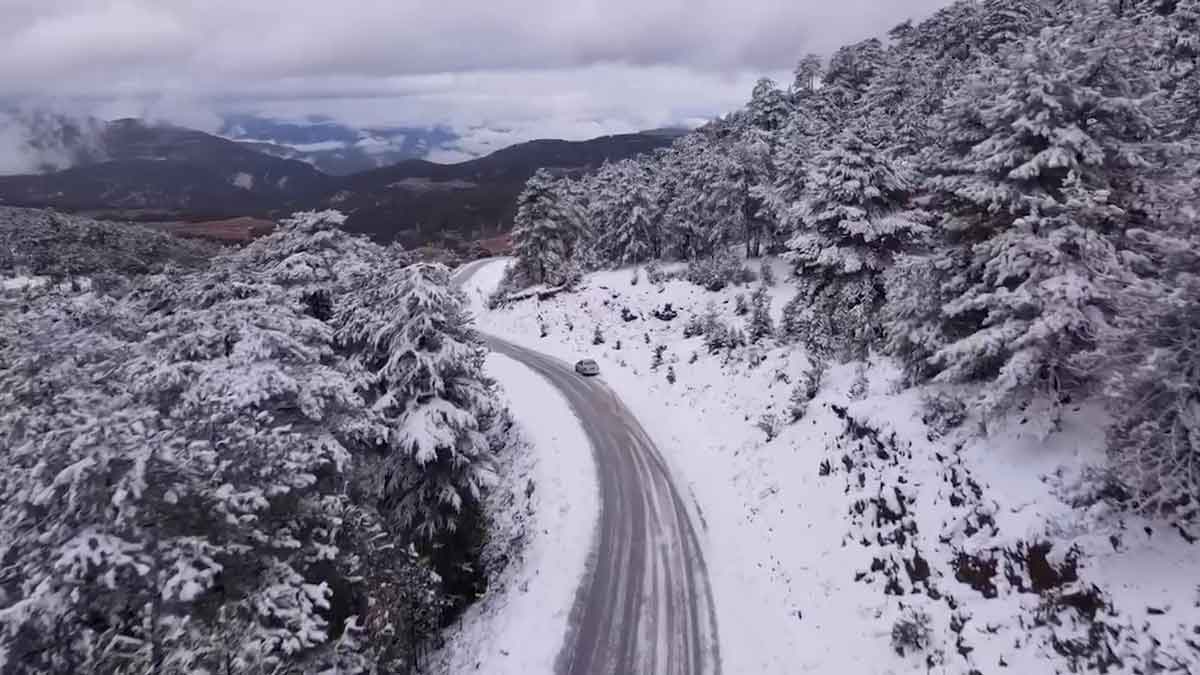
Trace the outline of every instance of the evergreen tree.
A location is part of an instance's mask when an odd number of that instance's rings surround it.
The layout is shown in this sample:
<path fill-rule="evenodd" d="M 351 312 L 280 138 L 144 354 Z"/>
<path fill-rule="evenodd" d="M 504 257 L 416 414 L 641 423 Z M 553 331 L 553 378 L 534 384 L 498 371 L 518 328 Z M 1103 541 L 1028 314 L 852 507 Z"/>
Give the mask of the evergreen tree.
<path fill-rule="evenodd" d="M 822 68 L 822 60 L 818 55 L 810 53 L 802 57 L 794 71 L 794 80 L 791 90 L 794 99 L 801 100 L 811 96 L 816 93 L 821 80 Z"/>
<path fill-rule="evenodd" d="M 791 106 L 786 93 L 778 88 L 775 82 L 768 78 L 762 78 L 756 83 L 747 107 L 750 123 L 757 128 L 769 132 L 781 129 L 786 123 L 791 113 Z"/>
<path fill-rule="evenodd" d="M 770 184 L 759 186 L 756 192 L 763 205 L 763 210 L 769 214 L 775 229 L 774 235 L 785 241 L 803 226 L 802 200 L 807 183 L 812 158 L 816 153 L 820 140 L 828 130 L 824 124 L 807 110 L 801 110 L 791 118 L 788 124 L 779 134 L 772 161 L 774 176 Z"/>
<path fill-rule="evenodd" d="M 845 46 L 837 50 L 831 58 L 823 79 L 823 86 L 834 100 L 844 109 L 852 105 L 865 94 L 872 80 L 880 70 L 884 61 L 884 53 L 882 43 L 877 39 L 872 38 L 852 45 Z"/>
<path fill-rule="evenodd" d="M 410 531 L 426 539 L 458 529 L 461 519 L 476 507 L 484 489 L 494 482 L 490 434 L 498 412 L 494 404 L 493 384 L 482 372 L 486 351 L 470 326 L 463 298 L 449 286 L 449 271 L 440 265 L 418 264 L 399 270 L 384 270 L 381 280 L 356 296 L 337 316 L 339 342 L 352 348 L 363 375 L 359 386 L 383 427 L 383 453 L 378 466 L 367 469 L 383 507 Z"/>
<path fill-rule="evenodd" d="M 332 210 L 297 213 L 283 220 L 271 235 L 256 240 L 234 255 L 223 259 L 226 270 L 242 279 L 262 279 L 287 289 L 289 295 L 304 305 L 306 314 L 327 322 L 332 316 L 336 299 L 359 289 L 374 270 L 391 258 L 407 259 L 407 255 L 396 249 L 390 253 L 362 237 L 349 234 L 341 229 L 346 219 L 342 213 Z"/>
<path fill-rule="evenodd" d="M 615 262 L 639 264 L 661 256 L 661 246 L 656 213 L 656 203 L 647 165 L 635 160 L 627 160 L 619 165 L 619 180 L 611 186 L 617 190 L 617 195 L 612 198 L 608 216 L 613 219 L 609 234 L 612 253 L 609 258 Z"/>
<path fill-rule="evenodd" d="M 875 148 L 852 131 L 842 134 L 831 148 L 818 156 L 806 190 L 802 230 L 789 241 L 787 258 L 795 264 L 797 274 L 807 294 L 810 325 L 804 337 L 810 348 L 823 352 L 863 349 L 875 340 L 876 315 L 883 300 L 881 273 L 890 265 L 893 256 L 928 231 L 919 221 L 919 215 L 903 210 L 912 183 Z"/>
<path fill-rule="evenodd" d="M 751 315 L 748 326 L 747 333 L 751 343 L 756 343 L 774 334 L 774 323 L 770 313 L 770 307 L 771 301 L 766 286 L 760 286 L 751 297 Z"/>
<path fill-rule="evenodd" d="M 1170 130 L 1177 139 L 1186 139 L 1194 145 L 1200 133 L 1200 0 L 1180 0 L 1170 17 L 1164 38 L 1165 46 L 1165 78 L 1164 85 L 1169 92 L 1170 103 L 1165 109 L 1164 127 Z"/>
<path fill-rule="evenodd" d="M 1100 278 L 1120 272 L 1113 245 L 1107 235 L 1120 231 L 1129 184 L 1125 177 L 1146 164 L 1139 145 L 1151 135 L 1151 126 L 1137 99 L 1120 54 L 1087 36 L 1095 22 L 1077 29 L 1048 29 L 1011 56 L 1007 67 L 988 65 L 951 107 L 946 160 L 936 167 L 930 182 L 946 215 L 940 227 L 945 244 L 934 265 L 940 281 L 954 297 L 940 309 L 948 340 L 930 359 L 940 381 L 991 380 L 983 405 L 986 412 L 1001 412 L 1044 392 L 1056 403 L 1087 385 L 1091 374 L 1081 371 L 1073 357 L 1092 350 L 1096 333 L 1103 330 L 1113 304 Z"/>
<path fill-rule="evenodd" d="M 1042 4 L 1037 0 L 984 0 L 980 17 L 980 42 L 984 49 L 994 53 L 1008 45 L 1022 40 L 1039 32 L 1049 17 Z"/>
<path fill-rule="evenodd" d="M 195 277 L 156 281 L 129 302 L 84 295 L 69 299 L 47 298 L 15 321 L 3 320 L 0 434 L 9 478 L 1 487 L 4 559 L 21 582 L 6 585 L 0 632 L 0 665 L 40 672 L 265 670 L 317 657 L 332 631 L 327 612 L 334 602 L 350 605 L 367 599 L 366 590 L 350 581 L 364 572 L 340 535 L 339 522 L 351 508 L 339 486 L 352 458 L 346 444 L 368 426 L 350 381 L 336 370 L 331 335 L 319 321 L 300 315 L 277 286 Z M 333 596 L 335 583 L 357 597 Z"/>
<path fill-rule="evenodd" d="M 565 281 L 564 274 L 568 262 L 574 258 L 580 235 L 580 222 L 577 208 L 568 201 L 565 182 L 554 179 L 546 170 L 539 170 L 528 182 L 518 198 L 512 233 L 515 268 L 531 283 L 559 284 Z"/>
<path fill-rule="evenodd" d="M 1200 348 L 1200 257 L 1196 240 L 1135 232 L 1142 249 L 1148 252 L 1154 275 L 1122 286 L 1118 301 L 1120 312 L 1115 329 L 1104 336 L 1104 360 L 1113 367 L 1106 386 L 1114 421 L 1109 430 L 1109 453 L 1117 476 L 1133 491 L 1137 508 L 1152 515 L 1164 514 L 1188 522 L 1200 522 Z"/>

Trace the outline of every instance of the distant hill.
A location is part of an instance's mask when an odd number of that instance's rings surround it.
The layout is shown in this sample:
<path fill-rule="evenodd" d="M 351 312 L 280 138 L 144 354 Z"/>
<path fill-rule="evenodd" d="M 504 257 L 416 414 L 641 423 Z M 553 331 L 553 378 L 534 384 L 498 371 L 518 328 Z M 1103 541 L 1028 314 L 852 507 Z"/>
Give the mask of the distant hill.
<path fill-rule="evenodd" d="M 204 132 L 174 126 L 148 125 L 138 120 L 124 119 L 92 127 L 93 132 L 79 141 L 84 151 L 73 152 L 76 166 L 58 172 L 0 177 L 0 204 L 19 206 L 49 206 L 72 210 L 101 209 L 155 209 L 170 212 L 200 212 L 212 215 L 258 213 L 281 208 L 330 189 L 332 179 L 304 162 L 276 158 Z"/>
<path fill-rule="evenodd" d="M 407 245 L 426 242 L 436 237 L 479 239 L 507 230 L 511 225 L 517 196 L 530 176 L 541 167 L 568 174 L 593 170 L 607 161 L 616 161 L 670 146 L 676 136 L 638 133 L 602 137 L 585 141 L 537 140 L 508 147 L 481 158 L 454 164 L 438 164 L 421 160 L 410 160 L 391 166 L 350 176 L 343 180 L 337 190 L 321 202 L 321 206 L 343 210 L 349 217 L 346 227 L 382 240 L 396 239 Z"/>
<path fill-rule="evenodd" d="M 413 159 L 345 176 L 329 176 L 307 162 L 274 156 L 260 147 L 185 128 L 126 119 L 108 123 L 92 121 L 80 128 L 58 127 L 53 137 L 60 156 L 69 158 L 74 167 L 48 173 L 0 176 L 0 206 L 51 207 L 105 218 L 150 221 L 194 221 L 249 216 L 274 218 L 299 209 L 336 208 L 348 214 L 347 227 L 383 242 L 397 240 L 410 247 L 437 241 L 450 244 L 494 236 L 510 228 L 517 195 L 528 178 L 541 167 L 569 175 L 595 169 L 606 161 L 616 161 L 665 147 L 680 134 L 672 130 L 608 136 L 584 141 L 538 140 L 510 146 L 486 156 L 451 165 Z"/>
<path fill-rule="evenodd" d="M 437 127 L 430 128 L 398 127 L 354 128 L 327 118 L 315 117 L 299 121 L 280 121 L 256 115 L 232 115 L 226 117 L 219 135 L 241 143 L 253 150 L 281 158 L 302 160 L 329 175 L 342 176 L 390 165 L 408 159 L 424 158 L 432 151 L 452 144 L 459 137 L 448 129 Z"/>

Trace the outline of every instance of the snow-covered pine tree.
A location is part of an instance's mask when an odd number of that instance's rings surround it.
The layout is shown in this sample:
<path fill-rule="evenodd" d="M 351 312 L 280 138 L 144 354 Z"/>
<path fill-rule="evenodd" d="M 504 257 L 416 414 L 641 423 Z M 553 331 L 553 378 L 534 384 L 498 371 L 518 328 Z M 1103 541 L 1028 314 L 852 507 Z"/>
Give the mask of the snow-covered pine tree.
<path fill-rule="evenodd" d="M 559 284 L 563 282 L 563 271 L 574 257 L 579 240 L 581 226 L 577 207 L 569 203 L 565 184 L 544 170 L 540 170 L 529 179 L 517 202 L 517 210 L 512 229 L 514 267 L 531 283 Z"/>
<path fill-rule="evenodd" d="M 914 47 L 930 54 L 943 66 L 940 70 L 942 75 L 948 74 L 954 69 L 949 65 L 953 62 L 964 63 L 974 63 L 978 54 L 978 39 L 982 7 L 978 0 L 959 0 L 935 12 L 932 16 L 916 25 L 913 30 L 906 32 L 902 39 L 910 42 Z"/>
<path fill-rule="evenodd" d="M 743 193 L 740 200 L 743 214 L 741 219 L 743 224 L 742 237 L 746 258 L 762 256 L 764 247 L 773 251 L 779 241 L 777 224 L 773 220 L 773 213 L 766 203 L 771 198 L 767 194 L 774 182 L 774 168 L 772 160 L 775 155 L 774 147 L 778 139 L 778 133 L 765 131 L 757 128 L 745 129 L 735 141 L 731 153 L 740 170 Z"/>
<path fill-rule="evenodd" d="M 983 0 L 980 17 L 979 38 L 981 46 L 990 53 L 997 53 L 1007 45 L 1023 40 L 1037 34 L 1050 18 L 1049 12 L 1040 0 Z"/>
<path fill-rule="evenodd" d="M 670 169 L 675 176 L 676 197 L 670 205 L 664 219 L 668 253 L 677 259 L 690 260 L 709 254 L 707 231 L 711 214 L 705 207 L 703 202 L 708 186 L 712 181 L 712 168 L 710 140 L 704 132 L 698 132 L 681 139 L 670 157 Z"/>
<path fill-rule="evenodd" d="M 1200 134 L 1200 0 L 1179 0 L 1169 20 L 1165 35 L 1165 86 L 1169 92 L 1170 102 L 1163 124 L 1177 139 L 1188 139 L 1193 145 Z"/>
<path fill-rule="evenodd" d="M 790 91 L 794 100 L 803 100 L 816 92 L 820 83 L 823 67 L 821 58 L 817 54 L 809 53 L 801 58 L 794 70 L 794 80 Z"/>
<path fill-rule="evenodd" d="M 786 124 L 792 110 L 787 93 L 778 88 L 777 84 L 769 78 L 760 78 L 756 84 L 752 92 L 747 108 L 750 123 L 755 127 L 763 131 L 772 132 L 779 130 Z"/>
<path fill-rule="evenodd" d="M 367 600 L 368 592 L 351 581 L 362 573 L 354 552 L 341 550 L 340 522 L 348 507 L 340 481 L 351 460 L 346 443 L 370 431 L 352 384 L 337 368 L 329 329 L 301 313 L 279 287 L 201 274 L 157 280 L 122 301 L 86 295 L 66 300 L 52 299 L 0 324 L 7 350 L 0 385 L 0 435 L 9 479 L 1 485 L 4 558 L 21 582 L 6 586 L 0 618 L 0 662 L 38 672 L 245 672 L 289 666 L 322 653 L 331 633 L 327 611 L 334 602 L 345 608 Z M 344 589 L 356 597 L 334 597 L 334 586 Z"/>
<path fill-rule="evenodd" d="M 961 88 L 983 53 L 978 43 L 981 6 L 976 0 L 960 0 L 934 13 L 930 18 L 910 28 L 904 28 L 893 34 L 895 45 L 887 52 L 887 62 L 874 82 L 876 111 L 886 102 L 890 81 L 903 82 L 903 101 L 892 100 L 890 104 L 919 117 L 914 120 L 903 119 L 881 120 L 878 114 L 873 116 L 883 130 L 896 124 L 899 133 L 913 132 L 919 134 L 918 140 L 901 137 L 896 145 L 902 150 L 906 143 L 916 143 L 909 148 L 918 154 L 936 137 L 936 130 L 927 128 L 942 111 L 946 100 Z"/>
<path fill-rule="evenodd" d="M 620 264 L 639 264 L 662 256 L 661 236 L 658 230 L 660 219 L 656 213 L 657 205 L 650 169 L 643 161 L 632 159 L 618 163 L 618 181 L 608 186 L 615 194 L 610 193 L 608 216 L 611 220 L 608 230 L 609 261 Z"/>
<path fill-rule="evenodd" d="M 201 656 L 191 669 L 216 668 L 232 663 L 236 671 L 276 666 L 303 658 L 325 646 L 330 633 L 343 627 L 327 625 L 331 606 L 352 607 L 371 598 L 371 590 L 351 582 L 365 572 L 358 566 L 361 550 L 344 550 L 340 524 L 349 512 L 361 510 L 349 501 L 343 486 L 355 462 L 351 452 L 372 442 L 378 432 L 335 349 L 332 329 L 289 300 L 292 293 L 275 285 L 242 281 L 218 267 L 210 273 L 183 281 L 166 279 L 144 299 L 165 310 L 150 314 L 144 356 L 128 363 L 130 380 L 149 404 L 176 424 L 188 442 L 189 468 L 208 485 L 178 488 L 164 500 L 178 499 L 188 516 L 210 524 L 197 551 L 209 551 L 219 565 L 219 578 L 206 576 L 193 583 L 191 593 L 215 593 L 225 598 L 207 631 L 190 636 L 188 648 Z M 175 560 L 176 571 L 206 567 Z M 373 512 L 362 512 L 363 520 L 373 520 Z"/>
<path fill-rule="evenodd" d="M 1106 392 L 1114 420 L 1109 430 L 1109 453 L 1116 477 L 1132 490 L 1135 507 L 1151 515 L 1165 515 L 1191 523 L 1200 522 L 1200 305 L 1200 241 L 1141 231 L 1130 233 L 1146 257 L 1150 274 L 1122 286 L 1118 295 L 1119 311 L 1115 329 L 1104 335 L 1103 359 L 1111 368 Z"/>
<path fill-rule="evenodd" d="M 829 130 L 824 122 L 803 105 L 790 119 L 787 125 L 778 134 L 771 161 L 774 175 L 771 184 L 758 186 L 755 194 L 760 200 L 774 227 L 773 237 L 785 241 L 802 227 L 803 220 L 802 199 L 813 157 L 817 154 L 819 142 Z"/>
<path fill-rule="evenodd" d="M 914 44 L 913 37 L 916 30 L 907 22 L 890 32 L 894 42 L 886 51 L 878 72 L 867 88 L 855 114 L 859 118 L 864 137 L 899 159 L 915 156 L 923 149 L 933 143 L 931 122 L 941 110 L 944 95 L 939 89 L 939 79 L 936 75 L 937 63 L 930 51 Z"/>
<path fill-rule="evenodd" d="M 691 173 L 679 201 L 685 212 L 684 221 L 693 227 L 686 245 L 691 252 L 690 258 L 713 255 L 742 238 L 748 230 L 748 214 L 754 210 L 747 205 L 751 197 L 746 167 L 730 152 L 731 148 L 725 143 L 713 140 L 699 146 L 700 152 L 689 169 Z"/>
<path fill-rule="evenodd" d="M 802 228 L 788 243 L 787 259 L 794 263 L 799 282 L 807 300 L 808 325 L 799 337 L 814 351 L 850 356 L 872 345 L 877 337 L 876 314 L 883 301 L 882 274 L 896 255 L 929 231 L 920 221 L 922 215 L 905 209 L 912 182 L 884 154 L 852 130 L 839 135 L 830 149 L 818 154 L 805 191 Z"/>
<path fill-rule="evenodd" d="M 350 348 L 364 373 L 359 386 L 383 428 L 379 458 L 366 462 L 368 478 L 383 508 L 415 536 L 427 540 L 454 530 L 473 513 L 484 490 L 495 481 L 490 435 L 498 415 L 493 382 L 482 371 L 486 350 L 470 325 L 463 297 L 450 286 L 448 270 L 443 266 L 420 263 L 401 269 L 382 269 L 380 278 L 354 297 L 336 316 L 338 342 Z"/>
<path fill-rule="evenodd" d="M 1137 78 L 1120 51 L 1102 37 L 1107 15 L 1101 14 L 1077 26 L 1048 29 L 1009 52 L 1005 66 L 987 64 L 949 108 L 944 160 L 934 167 L 929 183 L 937 198 L 934 205 L 944 213 L 939 252 L 931 263 L 936 283 L 955 296 L 940 309 L 946 342 L 929 360 L 941 382 L 989 381 L 981 406 L 986 414 L 998 414 L 1045 394 L 1053 407 L 1086 388 L 1093 376 L 1079 367 L 1077 356 L 1092 350 L 1112 311 L 1112 300 L 1102 279 L 1121 273 L 1110 236 L 1121 231 L 1131 173 L 1145 165 L 1141 146 L 1153 133 L 1138 97 Z"/>
<path fill-rule="evenodd" d="M 303 303 L 309 315 L 326 322 L 333 315 L 336 298 L 355 291 L 389 255 L 384 249 L 363 237 L 350 234 L 340 228 L 347 218 L 337 210 L 299 212 L 281 221 L 278 228 L 270 235 L 256 240 L 234 255 L 225 257 L 223 262 L 229 270 L 240 269 L 243 277 L 250 276 L 282 286 L 293 296 Z"/>
<path fill-rule="evenodd" d="M 822 81 L 823 89 L 845 111 L 864 95 L 872 80 L 879 72 L 884 61 L 884 53 L 882 44 L 879 39 L 873 38 L 839 48 L 831 57 Z"/>
<path fill-rule="evenodd" d="M 754 293 L 751 298 L 751 315 L 748 323 L 747 334 L 751 343 L 757 343 L 763 339 L 773 336 L 775 332 L 774 324 L 770 311 L 771 300 L 766 285 L 761 285 Z"/>
<path fill-rule="evenodd" d="M 1167 30 L 1163 47 L 1166 57 L 1166 69 L 1168 77 L 1176 80 L 1189 76 L 1200 64 L 1200 0 L 1177 0 L 1167 20 Z"/>

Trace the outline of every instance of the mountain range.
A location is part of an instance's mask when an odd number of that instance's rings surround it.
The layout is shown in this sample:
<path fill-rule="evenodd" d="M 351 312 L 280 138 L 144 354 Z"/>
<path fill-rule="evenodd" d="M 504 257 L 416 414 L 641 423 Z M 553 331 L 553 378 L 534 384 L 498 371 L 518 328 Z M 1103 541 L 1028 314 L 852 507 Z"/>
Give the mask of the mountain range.
<path fill-rule="evenodd" d="M 510 227 L 516 198 L 526 180 L 540 167 L 573 174 L 669 145 L 684 131 L 669 129 L 602 137 L 585 141 L 540 140 L 514 145 L 482 157 L 455 164 L 442 164 L 402 156 L 417 153 L 424 144 L 452 142 L 452 132 L 424 130 L 423 134 L 405 134 L 401 129 L 377 130 L 380 146 L 390 142 L 392 150 L 372 157 L 402 157 L 393 164 L 342 175 L 321 170 L 322 163 L 305 154 L 332 152 L 335 141 L 346 147 L 365 147 L 363 132 L 332 123 L 258 125 L 250 118 L 232 122 L 224 131 L 233 136 L 270 136 L 251 142 L 180 127 L 127 119 L 112 121 L 43 120 L 44 139 L 34 140 L 54 149 L 57 160 L 71 167 L 42 173 L 0 176 L 0 205 L 46 207 L 103 217 L 145 221 L 196 220 L 242 216 L 277 217 L 298 209 L 337 208 L 348 214 L 347 228 L 382 241 L 397 240 L 408 246 L 443 240 L 454 242 L 491 236 Z M 330 156 L 325 165 L 338 163 Z"/>
<path fill-rule="evenodd" d="M 225 117 L 218 135 L 239 142 L 254 150 L 280 158 L 303 160 L 329 175 L 342 176 L 390 165 L 404 160 L 424 158 L 432 151 L 452 147 L 459 136 L 448 128 L 387 127 L 355 128 L 325 117 L 315 116 L 299 121 L 282 121 L 256 115 L 240 114 Z"/>

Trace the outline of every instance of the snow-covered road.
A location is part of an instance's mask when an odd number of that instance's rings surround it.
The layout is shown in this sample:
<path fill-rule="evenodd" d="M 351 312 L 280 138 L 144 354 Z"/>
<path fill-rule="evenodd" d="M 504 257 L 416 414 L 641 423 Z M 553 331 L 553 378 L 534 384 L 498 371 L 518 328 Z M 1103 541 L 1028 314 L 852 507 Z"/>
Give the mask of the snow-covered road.
<path fill-rule="evenodd" d="M 518 361 L 554 385 L 566 399 L 585 430 L 596 459 L 601 509 L 595 546 L 584 579 L 577 592 L 575 608 L 557 670 L 572 675 L 607 673 L 689 674 L 721 672 L 716 617 L 701 545 L 687 508 L 671 479 L 666 463 L 635 417 L 602 381 L 580 378 L 566 362 L 487 336 L 492 350 Z M 484 264 L 471 262 L 456 273 L 456 282 L 463 285 Z"/>

